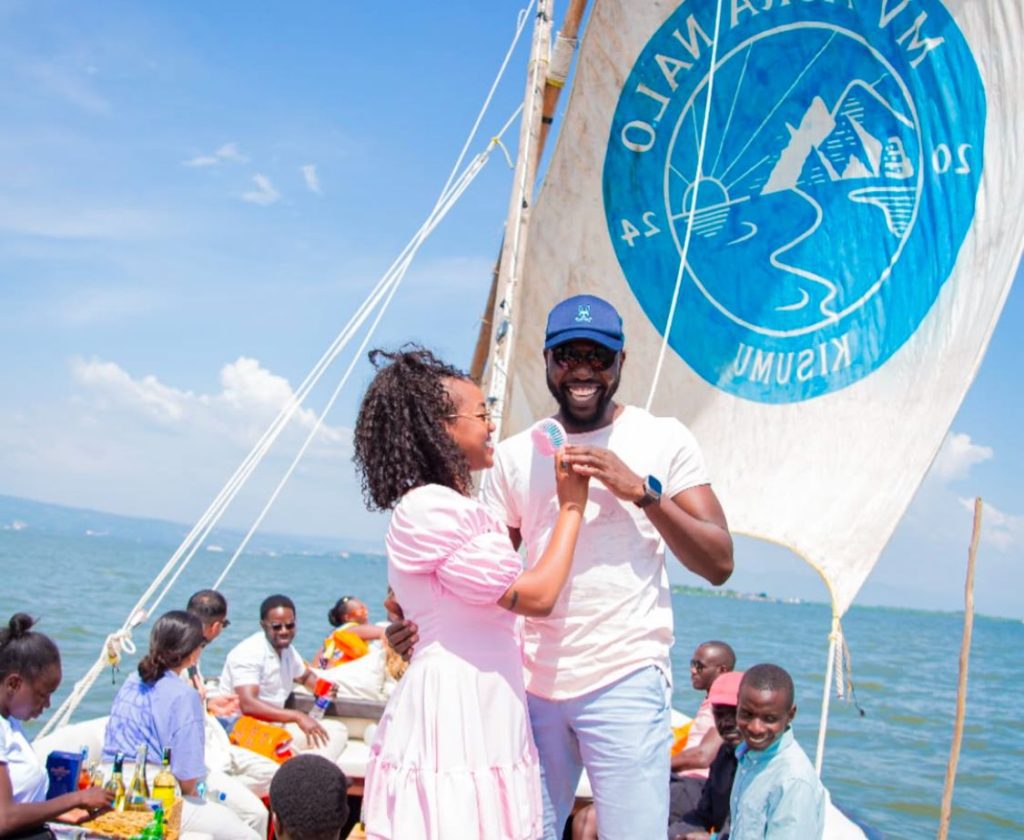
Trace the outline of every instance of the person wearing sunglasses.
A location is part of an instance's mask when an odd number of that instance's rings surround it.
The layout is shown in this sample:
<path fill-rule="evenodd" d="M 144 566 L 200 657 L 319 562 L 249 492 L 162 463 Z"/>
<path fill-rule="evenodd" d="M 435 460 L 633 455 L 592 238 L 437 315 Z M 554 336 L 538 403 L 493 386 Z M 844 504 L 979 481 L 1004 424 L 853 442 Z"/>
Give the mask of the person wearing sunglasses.
<path fill-rule="evenodd" d="M 266 837 L 268 826 L 268 813 L 262 801 L 279 766 L 276 762 L 251 750 L 232 744 L 219 720 L 236 718 L 241 714 L 237 695 L 207 695 L 204 678 L 201 671 L 201 662 L 197 660 L 194 665 L 182 671 L 181 676 L 198 691 L 207 713 L 204 720 L 205 752 L 207 771 L 207 787 L 226 793 L 225 804 L 262 837 Z M 193 594 L 187 602 L 186 611 L 196 616 L 202 622 L 203 632 L 202 653 L 230 626 L 227 600 L 221 592 L 205 588 Z"/>
<path fill-rule="evenodd" d="M 715 585 L 723 585 L 733 570 L 732 541 L 721 505 L 711 487 L 701 451 L 692 433 L 675 418 L 654 416 L 642 408 L 615 401 L 627 359 L 622 317 L 610 303 L 593 295 L 575 295 L 555 305 L 548 315 L 543 348 L 547 387 L 558 407 L 554 415 L 568 433 L 564 458 L 573 472 L 591 478 L 590 495 L 570 580 L 549 617 L 528 617 L 524 623 L 526 684 L 532 728 L 541 760 L 545 790 L 544 840 L 560 839 L 584 765 L 592 788 L 601 837 L 663 837 L 669 814 L 668 777 L 671 733 L 668 697 L 673 618 L 665 561 L 666 546 L 686 569 Z M 526 545 L 528 568 L 540 555 L 554 525 L 555 487 L 547 460 L 535 451 L 529 429 L 496 444 L 493 468 L 482 475 L 480 499 L 505 523 L 515 546 Z M 405 653 L 418 628 L 399 623 L 388 630 L 393 647 Z"/>
<path fill-rule="evenodd" d="M 293 738 L 292 747 L 300 751 L 317 753 L 333 761 L 339 757 L 347 742 L 347 730 L 339 720 L 318 720 L 297 709 L 286 709 L 285 704 L 295 685 L 302 685 L 314 692 L 317 677 L 292 644 L 296 634 L 296 609 L 293 601 L 285 595 L 277 594 L 264 599 L 260 608 L 260 629 L 234 647 L 228 655 L 221 674 L 218 694 L 237 696 L 241 713 L 260 720 L 282 725 Z"/>
<path fill-rule="evenodd" d="M 704 692 L 704 696 L 691 725 L 684 746 L 671 757 L 672 778 L 670 784 L 671 820 L 676 820 L 682 814 L 696 807 L 708 777 L 709 768 L 719 751 L 722 741 L 715 723 L 710 694 L 712 687 L 722 675 L 733 671 L 737 659 L 731 646 L 722 641 L 712 640 L 700 644 L 693 652 L 689 665 L 691 684 L 694 690 Z"/>

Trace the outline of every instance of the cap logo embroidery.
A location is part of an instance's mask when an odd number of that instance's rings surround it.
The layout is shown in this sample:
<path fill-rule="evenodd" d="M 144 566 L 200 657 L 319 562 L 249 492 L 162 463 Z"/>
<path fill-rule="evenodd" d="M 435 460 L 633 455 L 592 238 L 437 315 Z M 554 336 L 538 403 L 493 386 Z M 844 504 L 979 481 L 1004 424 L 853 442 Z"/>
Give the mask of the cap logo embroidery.
<path fill-rule="evenodd" d="M 578 312 L 575 318 L 576 323 L 592 323 L 591 309 L 590 305 L 584 305 L 582 304 L 578 306 Z"/>

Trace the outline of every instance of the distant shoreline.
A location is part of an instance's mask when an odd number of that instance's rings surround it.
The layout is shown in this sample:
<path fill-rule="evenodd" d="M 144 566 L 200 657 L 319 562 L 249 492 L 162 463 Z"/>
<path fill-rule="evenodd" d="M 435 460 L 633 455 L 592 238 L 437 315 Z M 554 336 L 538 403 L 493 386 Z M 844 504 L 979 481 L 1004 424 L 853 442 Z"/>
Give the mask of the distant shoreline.
<path fill-rule="evenodd" d="M 171 548 L 176 547 L 190 530 L 188 526 L 174 521 L 130 516 L 37 501 L 25 498 L 0 494 L 0 536 L 26 537 L 33 536 L 68 539 L 109 540 Z M 384 561 L 383 540 L 372 540 L 262 532 L 256 535 L 245 551 L 246 556 L 293 556 L 309 558 L 336 558 L 357 555 Z M 671 592 L 706 598 L 723 598 L 742 601 L 828 607 L 827 602 L 812 598 L 778 597 L 766 592 L 755 593 L 671 583 Z M 203 550 L 217 554 L 230 552 L 242 539 L 244 531 L 233 528 L 217 528 L 211 533 Z M 963 616 L 962 610 L 855 603 L 850 610 L 872 609 L 952 616 Z M 1021 622 L 1018 617 L 977 613 L 977 617 L 998 621 Z"/>
<path fill-rule="evenodd" d="M 796 606 L 810 606 L 828 609 L 830 605 L 826 602 L 818 600 L 792 597 L 788 598 L 776 597 L 764 592 L 758 593 L 750 593 L 729 589 L 718 589 L 678 584 L 673 584 L 669 587 L 672 593 L 711 599 L 723 599 Z M 907 613 L 962 618 L 964 610 L 952 610 L 930 609 L 918 607 L 898 607 L 886 605 L 862 604 L 855 602 L 846 614 L 868 610 L 874 611 L 879 610 L 896 613 Z M 1021 619 L 1013 617 L 975 613 L 975 619 L 1016 624 L 1023 623 Z"/>

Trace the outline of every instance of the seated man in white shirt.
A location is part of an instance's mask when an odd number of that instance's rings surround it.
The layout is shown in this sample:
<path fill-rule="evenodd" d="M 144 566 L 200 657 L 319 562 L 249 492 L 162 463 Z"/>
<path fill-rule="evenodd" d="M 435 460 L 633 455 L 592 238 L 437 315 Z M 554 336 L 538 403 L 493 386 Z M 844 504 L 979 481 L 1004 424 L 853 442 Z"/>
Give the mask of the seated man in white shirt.
<path fill-rule="evenodd" d="M 304 685 L 312 691 L 317 678 L 292 645 L 296 626 L 295 604 L 285 595 L 272 595 L 264 600 L 260 607 L 261 630 L 242 641 L 228 655 L 221 674 L 218 695 L 237 695 L 240 714 L 283 725 L 292 736 L 294 749 L 319 754 L 333 761 L 337 761 L 347 742 L 347 730 L 341 722 L 332 720 L 317 720 L 298 710 L 285 708 L 285 703 L 295 684 Z"/>
<path fill-rule="evenodd" d="M 279 767 L 277 763 L 253 751 L 231 744 L 226 732 L 215 715 L 237 713 L 237 701 L 233 698 L 211 697 L 206 705 L 208 712 L 205 723 L 205 755 L 208 787 L 227 793 L 225 804 L 262 837 L 267 836 L 268 812 L 260 798 L 268 794 L 271 780 Z M 230 624 L 227 601 L 221 593 L 214 590 L 202 590 L 192 595 L 187 604 L 187 611 L 197 616 L 203 622 L 204 648 L 214 641 Z M 194 686 L 205 703 L 207 699 L 204 680 L 197 661 L 196 666 L 182 672 L 182 676 Z"/>

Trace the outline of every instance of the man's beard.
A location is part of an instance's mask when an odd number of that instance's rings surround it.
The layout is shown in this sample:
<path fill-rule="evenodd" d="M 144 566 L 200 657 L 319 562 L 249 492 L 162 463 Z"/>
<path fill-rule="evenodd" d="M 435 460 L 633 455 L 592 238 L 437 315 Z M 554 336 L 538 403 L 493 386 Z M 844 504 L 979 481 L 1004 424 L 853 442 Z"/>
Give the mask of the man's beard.
<path fill-rule="evenodd" d="M 616 377 L 604 390 L 591 417 L 581 417 L 575 413 L 568 396 L 555 386 L 549 374 L 546 374 L 547 388 L 558 404 L 562 416 L 568 419 L 577 430 L 583 432 L 592 430 L 601 426 L 605 413 L 619 386 L 620 377 Z"/>

